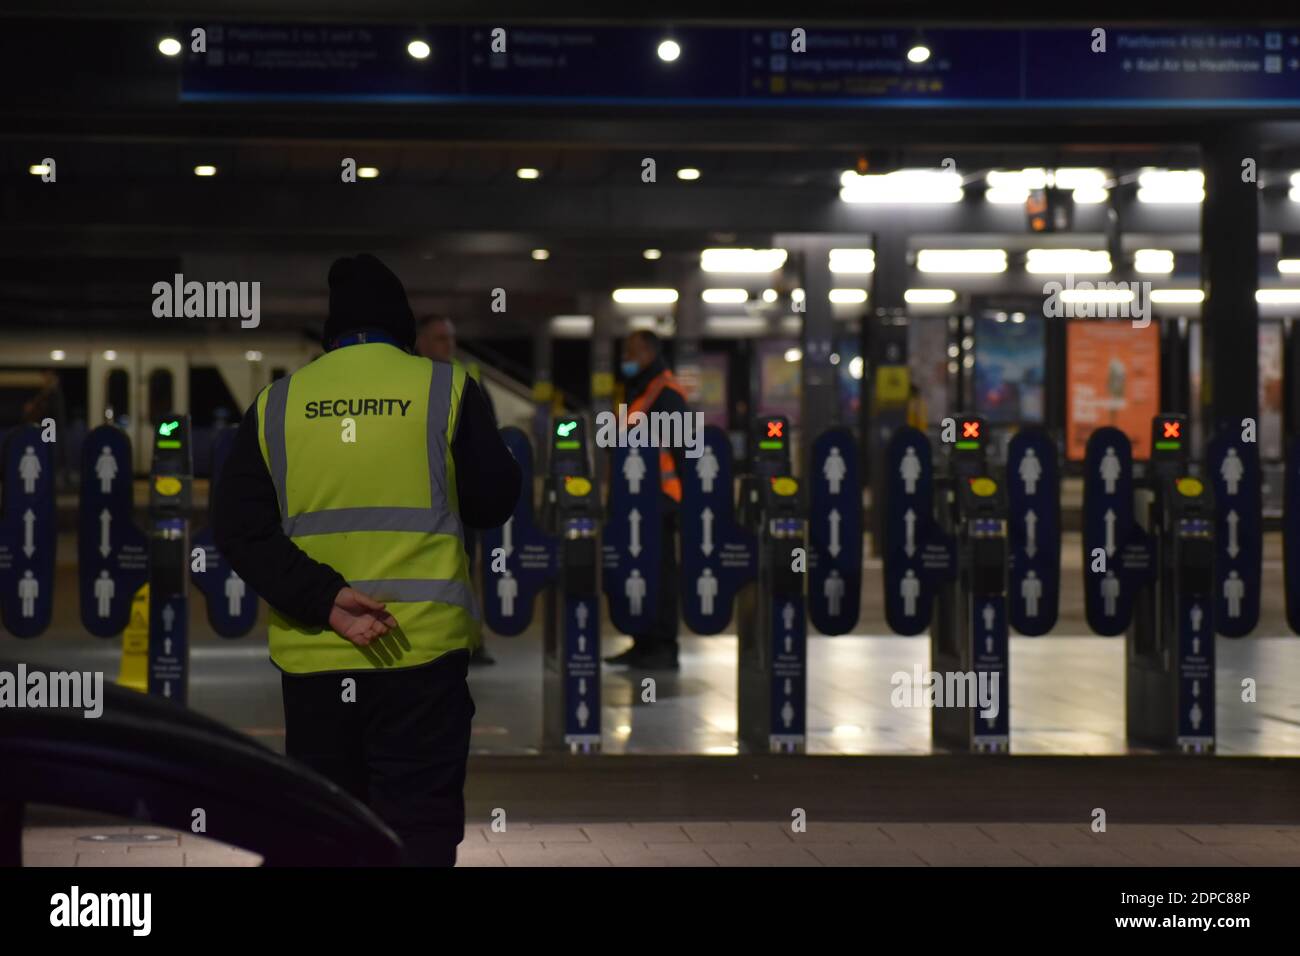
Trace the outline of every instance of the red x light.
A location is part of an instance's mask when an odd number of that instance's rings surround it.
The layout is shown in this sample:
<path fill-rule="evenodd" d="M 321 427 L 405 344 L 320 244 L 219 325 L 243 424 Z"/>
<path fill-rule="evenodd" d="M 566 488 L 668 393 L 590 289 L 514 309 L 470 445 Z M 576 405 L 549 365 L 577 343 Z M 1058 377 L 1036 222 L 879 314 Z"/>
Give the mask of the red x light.
<path fill-rule="evenodd" d="M 767 438 L 779 438 L 783 437 L 783 422 L 778 420 L 776 421 L 769 420 L 767 423 Z"/>
<path fill-rule="evenodd" d="M 978 421 L 963 421 L 963 439 L 979 439 L 980 424 Z"/>
<path fill-rule="evenodd" d="M 1181 423 L 1177 421 L 1165 421 L 1163 424 L 1163 437 L 1167 439 L 1180 439 Z"/>

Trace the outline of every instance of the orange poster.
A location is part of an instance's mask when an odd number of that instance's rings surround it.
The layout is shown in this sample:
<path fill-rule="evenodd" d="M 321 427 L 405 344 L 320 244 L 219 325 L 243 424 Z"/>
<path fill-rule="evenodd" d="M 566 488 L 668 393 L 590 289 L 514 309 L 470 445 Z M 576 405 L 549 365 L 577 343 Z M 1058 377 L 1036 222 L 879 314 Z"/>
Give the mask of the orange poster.
<path fill-rule="evenodd" d="M 1072 460 L 1083 460 L 1087 442 L 1094 429 L 1105 426 L 1117 427 L 1131 439 L 1134 459 L 1147 459 L 1150 454 L 1151 421 L 1159 412 L 1159 341 L 1157 324 L 1136 328 L 1128 321 L 1116 322 L 1080 320 L 1069 322 L 1067 328 L 1067 384 L 1066 409 L 1067 455 Z"/>

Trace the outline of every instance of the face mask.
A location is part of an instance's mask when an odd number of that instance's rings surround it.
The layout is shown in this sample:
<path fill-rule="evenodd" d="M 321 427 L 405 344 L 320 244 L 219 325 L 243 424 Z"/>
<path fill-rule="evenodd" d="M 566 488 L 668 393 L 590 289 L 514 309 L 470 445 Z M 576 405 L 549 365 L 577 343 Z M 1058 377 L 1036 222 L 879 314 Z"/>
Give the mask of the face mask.
<path fill-rule="evenodd" d="M 637 362 L 632 360 L 624 360 L 620 366 L 622 374 L 625 379 L 629 379 L 634 377 L 639 373 L 640 368 Z"/>

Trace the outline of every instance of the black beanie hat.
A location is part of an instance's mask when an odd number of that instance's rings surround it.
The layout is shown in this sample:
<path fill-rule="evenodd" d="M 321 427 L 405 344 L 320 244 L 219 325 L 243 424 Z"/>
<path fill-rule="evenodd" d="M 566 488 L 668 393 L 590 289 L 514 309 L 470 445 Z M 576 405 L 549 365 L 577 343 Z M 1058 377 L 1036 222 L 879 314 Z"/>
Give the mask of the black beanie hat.
<path fill-rule="evenodd" d="M 327 347 L 346 332 L 369 328 L 382 331 L 393 337 L 401 348 L 412 349 L 416 340 L 414 316 L 400 279 L 374 256 L 365 253 L 352 257 L 343 257 L 333 263 L 329 271 L 329 315 L 325 324 L 323 338 Z"/>

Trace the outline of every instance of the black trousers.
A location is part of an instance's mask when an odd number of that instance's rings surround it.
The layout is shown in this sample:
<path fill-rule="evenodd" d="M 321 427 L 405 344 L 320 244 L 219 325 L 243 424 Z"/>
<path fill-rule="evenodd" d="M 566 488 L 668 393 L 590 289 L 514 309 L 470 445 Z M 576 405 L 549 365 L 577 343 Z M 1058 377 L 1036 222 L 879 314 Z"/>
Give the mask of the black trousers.
<path fill-rule="evenodd" d="M 287 754 L 339 785 L 374 811 L 401 837 L 406 848 L 404 863 L 409 866 L 454 866 L 457 846 L 464 839 L 464 785 L 474 705 L 466 680 L 469 653 L 457 650 L 427 665 L 412 668 L 314 675 L 282 675 Z M 356 679 L 356 702 L 343 702 L 342 679 Z"/>
<path fill-rule="evenodd" d="M 667 649 L 677 650 L 679 627 L 678 590 L 682 583 L 678 579 L 677 540 L 677 513 L 665 513 L 662 518 L 661 531 L 661 557 L 659 574 L 658 593 L 651 597 L 656 603 L 657 613 L 650 630 L 643 634 L 633 635 L 636 647 L 649 651 Z"/>

